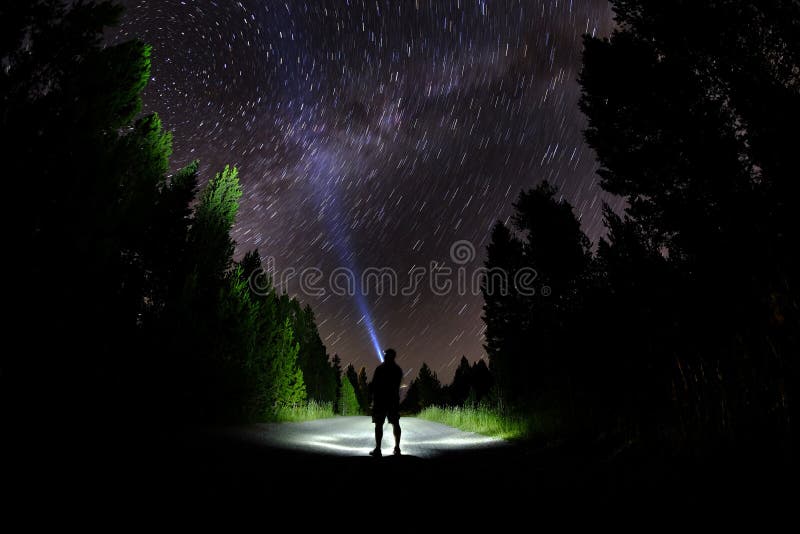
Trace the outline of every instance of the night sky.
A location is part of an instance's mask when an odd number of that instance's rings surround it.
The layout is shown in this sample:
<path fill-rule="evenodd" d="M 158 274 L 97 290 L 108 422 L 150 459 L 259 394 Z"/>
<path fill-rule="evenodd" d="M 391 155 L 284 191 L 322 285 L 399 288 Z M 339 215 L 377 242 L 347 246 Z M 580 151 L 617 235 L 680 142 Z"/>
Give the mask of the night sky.
<path fill-rule="evenodd" d="M 328 353 L 338 353 L 344 362 L 372 369 L 378 362 L 374 345 L 397 348 L 399 364 L 414 376 L 424 360 L 447 382 L 462 354 L 473 361 L 483 356 L 482 296 L 455 290 L 439 296 L 429 289 L 426 277 L 410 295 L 334 295 L 327 281 L 337 266 L 352 270 L 358 276 L 367 267 L 395 269 L 400 287 L 408 285 L 411 268 L 429 268 L 432 261 L 452 268 L 463 267 L 451 259 L 452 244 L 466 239 L 475 247 L 475 258 L 462 265 L 469 274 L 482 263 L 491 226 L 498 219 L 506 221 L 519 190 L 549 179 L 574 206 L 590 239 L 602 233 L 601 204 L 605 198 L 597 183 L 595 157 L 582 141 L 583 118 L 577 107 L 582 33 L 608 34 L 612 17 L 606 0 L 549 0 L 271 1 L 213 1 L 134 0 L 123 2 L 127 9 L 118 38 L 140 37 L 153 46 L 153 75 L 145 95 L 146 111 L 157 111 L 175 136 L 173 164 L 177 167 L 199 158 L 203 180 L 227 163 L 238 165 L 244 192 L 235 232 L 238 256 L 253 248 L 274 259 L 276 277 L 286 276 L 288 269 L 320 268 L 324 278 L 313 285 L 326 291 L 318 297 L 301 290 L 297 276 L 284 289 L 312 306 Z M 457 270 L 449 277 L 456 285 Z"/>

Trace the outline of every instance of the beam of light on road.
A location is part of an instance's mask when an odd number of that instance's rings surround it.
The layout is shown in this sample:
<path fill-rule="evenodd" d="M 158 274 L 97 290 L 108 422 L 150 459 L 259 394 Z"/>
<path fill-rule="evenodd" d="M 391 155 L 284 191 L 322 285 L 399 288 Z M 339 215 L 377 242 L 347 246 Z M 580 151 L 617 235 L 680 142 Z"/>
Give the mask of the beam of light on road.
<path fill-rule="evenodd" d="M 283 443 L 294 449 L 303 449 L 328 454 L 347 456 L 364 456 L 374 445 L 373 437 L 365 424 L 365 431 L 360 433 L 337 433 L 331 434 L 313 433 L 290 437 Z M 421 457 L 434 457 L 448 451 L 459 450 L 481 447 L 502 446 L 505 442 L 501 439 L 470 433 L 461 433 L 461 435 L 436 438 L 415 437 L 416 432 L 412 430 L 404 435 L 401 445 L 404 454 Z M 391 438 L 384 443 L 387 456 L 391 448 Z M 388 427 L 385 432 L 391 432 Z"/>
<path fill-rule="evenodd" d="M 474 435 L 476 436 L 465 437 L 447 438 L 428 440 L 413 441 L 413 445 L 438 448 L 464 448 L 472 446 L 494 443 L 498 442 L 498 439 L 487 436 Z"/>

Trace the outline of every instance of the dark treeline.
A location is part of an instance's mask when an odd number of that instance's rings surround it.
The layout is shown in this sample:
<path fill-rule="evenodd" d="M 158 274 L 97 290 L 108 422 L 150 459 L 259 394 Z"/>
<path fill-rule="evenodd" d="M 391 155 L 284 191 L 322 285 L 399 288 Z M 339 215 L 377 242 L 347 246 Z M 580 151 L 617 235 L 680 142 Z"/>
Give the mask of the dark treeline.
<path fill-rule="evenodd" d="M 493 382 L 491 374 L 485 361 L 481 359 L 471 365 L 466 358 L 462 357 L 451 384 L 443 385 L 435 372 L 424 362 L 420 368 L 416 377 L 409 384 L 402 397 L 401 410 L 407 414 L 415 414 L 428 407 L 453 407 L 476 406 L 482 401 L 488 401 Z M 371 395 L 371 384 L 366 370 L 363 366 L 358 372 L 351 363 L 346 369 L 342 378 L 337 413 L 348 415 L 362 414 L 367 415 L 371 413 L 372 400 Z"/>
<path fill-rule="evenodd" d="M 483 401 L 488 401 L 493 381 L 488 367 L 483 359 L 479 360 L 471 365 L 466 358 L 462 356 L 451 383 L 447 385 L 442 385 L 436 373 L 425 362 L 421 366 L 417 376 L 408 386 L 405 396 L 401 404 L 401 410 L 408 413 L 416 413 L 431 406 L 446 407 L 476 407 Z"/>
<path fill-rule="evenodd" d="M 7 339 L 0 371 L 0 392 L 5 422 L 65 421 L 95 425 L 117 417 L 150 421 L 245 421 L 269 418 L 274 409 L 310 399 L 333 403 L 338 396 L 339 359 L 331 363 L 318 334 L 312 309 L 274 291 L 267 279 L 256 292 L 248 281 L 259 272 L 261 261 L 255 250 L 236 263 L 230 231 L 235 219 L 241 190 L 235 168 L 224 168 L 199 191 L 197 162 L 169 175 L 172 140 L 155 114 L 143 115 L 140 95 L 150 75 L 150 48 L 136 40 L 107 47 L 102 32 L 119 19 L 121 9 L 108 3 L 43 1 L 3 2 L 0 8 L 0 119 L 3 135 L 0 153 L 6 185 L 7 263 L 16 279 L 9 284 Z"/>
<path fill-rule="evenodd" d="M 793 1 L 694 0 L 690 1 L 612 0 L 618 26 L 610 39 L 585 38 L 581 107 L 588 119 L 587 139 L 598 155 L 603 189 L 628 201 L 624 215 L 605 209 L 606 236 L 593 251 L 570 205 L 547 183 L 519 195 L 510 227 L 498 223 L 493 230 L 486 266 L 514 273 L 527 266 L 537 270 L 537 293 L 531 296 L 513 286 L 505 295 L 488 276 L 484 284 L 487 349 L 500 398 L 518 410 L 556 412 L 565 433 L 592 434 L 613 432 L 628 439 L 683 450 L 754 446 L 791 451 L 798 351 L 798 241 L 796 217 L 800 211 L 796 165 L 800 116 L 800 6 Z"/>
<path fill-rule="evenodd" d="M 485 360 L 480 360 L 470 365 L 466 357 L 462 357 L 451 384 L 442 385 L 436 373 L 424 362 L 417 375 L 404 392 L 401 409 L 405 414 L 415 414 L 430 406 L 450 407 L 476 406 L 482 401 L 488 399 L 492 383 L 491 374 Z M 366 370 L 363 366 L 358 372 L 351 363 L 346 369 L 342 378 L 338 412 L 347 415 L 362 414 L 367 415 L 371 413 L 371 385 Z"/>

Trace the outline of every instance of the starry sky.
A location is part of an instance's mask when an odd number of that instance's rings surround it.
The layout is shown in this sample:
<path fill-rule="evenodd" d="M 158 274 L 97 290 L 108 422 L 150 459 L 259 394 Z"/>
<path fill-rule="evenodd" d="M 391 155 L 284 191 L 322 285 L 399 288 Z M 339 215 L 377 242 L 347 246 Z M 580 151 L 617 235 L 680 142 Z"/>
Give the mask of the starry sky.
<path fill-rule="evenodd" d="M 428 0 L 230 1 L 129 0 L 121 2 L 127 9 L 115 39 L 141 38 L 153 46 L 153 73 L 145 95 L 145 111 L 157 111 L 174 136 L 174 167 L 199 159 L 204 180 L 226 164 L 238 165 L 244 193 L 234 234 L 238 255 L 257 247 L 283 289 L 313 307 L 327 352 L 370 372 L 378 362 L 375 346 L 392 347 L 411 378 L 424 360 L 448 382 L 462 354 L 472 361 L 484 356 L 480 293 L 457 290 L 458 268 L 469 277 L 483 262 L 490 229 L 496 220 L 507 220 L 518 192 L 547 179 L 574 207 L 592 241 L 602 234 L 601 202 L 619 203 L 599 190 L 594 153 L 582 142 L 584 120 L 577 107 L 582 34 L 609 34 L 613 18 L 606 0 Z M 331 277 L 347 268 L 359 280 L 366 268 L 388 268 L 397 273 L 398 289 L 408 288 L 413 270 L 430 269 L 431 263 L 452 269 L 453 291 L 432 291 L 425 277 L 417 289 L 392 294 L 388 286 L 343 295 L 344 284 L 331 288 Z M 453 261 L 454 242 L 466 254 Z M 314 283 L 311 269 L 318 269 L 323 278 Z"/>

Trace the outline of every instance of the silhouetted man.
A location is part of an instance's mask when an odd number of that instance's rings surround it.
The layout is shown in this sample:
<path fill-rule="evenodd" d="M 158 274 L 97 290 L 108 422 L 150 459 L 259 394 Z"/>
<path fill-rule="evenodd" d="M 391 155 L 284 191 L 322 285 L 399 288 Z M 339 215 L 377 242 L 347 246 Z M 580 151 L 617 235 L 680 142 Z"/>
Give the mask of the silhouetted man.
<path fill-rule="evenodd" d="M 403 375 L 402 370 L 395 362 L 396 352 L 392 349 L 385 349 L 384 354 L 384 362 L 376 368 L 371 384 L 371 388 L 373 399 L 372 419 L 375 425 L 375 434 L 376 448 L 370 452 L 371 456 L 378 457 L 382 456 L 381 445 L 383 434 L 383 424 L 386 419 L 392 424 L 395 441 L 394 455 L 401 455 L 400 446 L 401 429 L 399 423 L 399 389 Z"/>

